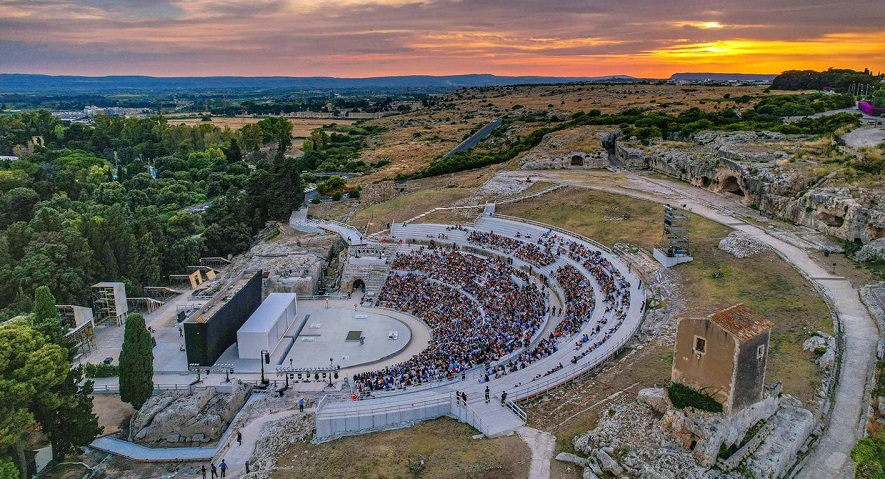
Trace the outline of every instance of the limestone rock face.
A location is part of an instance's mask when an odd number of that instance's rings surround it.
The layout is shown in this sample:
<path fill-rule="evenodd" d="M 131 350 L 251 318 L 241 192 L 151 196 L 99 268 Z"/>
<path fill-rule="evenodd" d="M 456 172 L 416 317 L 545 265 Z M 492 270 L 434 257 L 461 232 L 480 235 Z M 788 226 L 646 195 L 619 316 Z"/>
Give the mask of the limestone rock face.
<path fill-rule="evenodd" d="M 221 393 L 211 387 L 189 394 L 183 391 L 170 391 L 153 397 L 142 407 L 133 423 L 133 435 L 135 442 L 147 445 L 169 446 L 181 443 L 211 442 L 219 439 L 248 398 L 251 392 L 251 386 L 237 382 L 230 393 Z"/>
<path fill-rule="evenodd" d="M 801 407 L 801 402 L 794 398 L 786 396 L 776 414 L 770 418 L 769 423 L 774 425 L 774 429 L 762 444 L 750 457 L 746 462 L 751 477 L 762 479 L 771 479 L 781 477 L 792 464 L 801 448 L 804 444 L 814 428 L 814 419 L 811 412 Z"/>
<path fill-rule="evenodd" d="M 588 462 L 587 459 L 570 453 L 562 452 L 557 455 L 555 459 L 558 461 L 571 463 L 582 467 L 587 466 Z"/>
<path fill-rule="evenodd" d="M 821 179 L 813 173 L 818 163 L 804 160 L 800 137 L 785 141 L 785 135 L 769 132 L 705 132 L 696 135 L 693 141 L 680 142 L 660 141 L 651 145 L 644 145 L 635 141 L 618 139 L 613 149 L 612 162 L 623 167 L 641 169 L 648 168 L 691 183 L 699 187 L 729 195 L 747 205 L 753 205 L 762 211 L 848 241 L 858 241 L 867 244 L 885 236 L 885 190 L 875 186 L 849 187 L 825 185 L 831 175 Z M 879 254 L 881 247 L 870 251 L 871 255 Z"/>
<path fill-rule="evenodd" d="M 869 243 L 863 246 L 859 252 L 855 255 L 855 259 L 860 262 L 867 262 L 881 260 L 885 259 L 885 238 L 880 238 Z"/>
<path fill-rule="evenodd" d="M 835 362 L 835 358 L 836 346 L 834 337 L 820 331 L 817 331 L 816 335 L 803 342 L 803 351 L 813 351 L 817 352 L 823 350 L 816 360 L 817 364 L 823 368 L 830 368 Z"/>
<path fill-rule="evenodd" d="M 616 476 L 621 476 L 624 472 L 623 468 L 603 449 L 597 449 L 596 452 L 596 458 L 598 459 L 601 466 L 604 471 L 607 471 Z"/>
<path fill-rule="evenodd" d="M 640 391 L 637 401 L 618 401 L 601 414 L 596 428 L 574 438 L 575 449 L 589 457 L 586 469 L 596 476 L 641 479 L 683 478 L 694 479 L 739 479 L 747 477 L 770 479 L 781 477 L 795 461 L 798 452 L 805 444 L 814 426 L 813 414 L 804 408 L 799 400 L 782 394 L 778 383 L 767 389 L 765 399 L 730 415 L 708 413 L 692 409 L 680 410 L 667 406 L 662 417 L 652 407 L 663 407 L 666 396 L 662 389 L 651 388 Z M 728 459 L 719 458 L 720 446 L 734 451 Z"/>
<path fill-rule="evenodd" d="M 250 461 L 253 471 L 249 476 L 252 479 L 269 479 L 276 466 L 277 460 L 285 449 L 293 444 L 307 439 L 315 433 L 315 420 L 312 414 L 290 416 L 282 420 L 269 422 L 262 426 L 259 435 L 260 439 L 256 443 Z M 304 459 L 309 459 L 308 454 L 304 454 Z M 299 454 L 295 453 L 292 458 L 297 458 Z"/>
<path fill-rule="evenodd" d="M 529 151 L 520 159 L 519 166 L 523 169 L 600 169 L 609 166 L 609 153 L 604 147 L 605 141 L 612 133 L 609 129 L 597 127 L 584 127 L 576 129 L 555 132 L 545 135 L 540 144 Z"/>
<path fill-rule="evenodd" d="M 639 401 L 646 404 L 656 411 L 662 414 L 665 413 L 672 404 L 671 403 L 665 389 L 661 388 L 646 388 L 639 391 L 637 398 Z"/>

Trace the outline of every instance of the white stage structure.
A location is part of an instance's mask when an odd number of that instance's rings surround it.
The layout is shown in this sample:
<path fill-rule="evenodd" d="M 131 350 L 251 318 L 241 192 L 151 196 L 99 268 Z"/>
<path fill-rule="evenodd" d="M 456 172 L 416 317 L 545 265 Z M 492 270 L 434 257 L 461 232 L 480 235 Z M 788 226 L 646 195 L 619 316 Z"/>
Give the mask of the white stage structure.
<path fill-rule="evenodd" d="M 238 354 L 240 359 L 261 359 L 261 351 L 265 350 L 271 353 L 277 348 L 286 332 L 295 320 L 297 314 L 295 293 L 271 293 L 240 328 L 237 333 Z"/>

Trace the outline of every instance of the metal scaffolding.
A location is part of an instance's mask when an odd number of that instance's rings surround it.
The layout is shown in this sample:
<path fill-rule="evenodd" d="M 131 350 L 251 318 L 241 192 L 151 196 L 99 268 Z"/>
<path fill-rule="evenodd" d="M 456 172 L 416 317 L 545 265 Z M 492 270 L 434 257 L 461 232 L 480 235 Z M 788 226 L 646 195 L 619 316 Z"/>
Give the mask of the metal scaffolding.
<path fill-rule="evenodd" d="M 111 320 L 118 326 L 123 324 L 128 313 L 128 307 L 124 282 L 103 282 L 92 285 L 92 291 L 95 321 L 98 324 Z"/>

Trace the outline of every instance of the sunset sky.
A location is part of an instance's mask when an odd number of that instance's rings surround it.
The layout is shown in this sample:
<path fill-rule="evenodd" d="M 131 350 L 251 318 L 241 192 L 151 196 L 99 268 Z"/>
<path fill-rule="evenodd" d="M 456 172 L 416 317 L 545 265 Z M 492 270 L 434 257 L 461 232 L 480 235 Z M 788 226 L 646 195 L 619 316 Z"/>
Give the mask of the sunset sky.
<path fill-rule="evenodd" d="M 826 2 L 813 0 L 212 0 L 0 0 L 0 73 L 30 73 L 96 75 L 134 74 L 159 76 L 266 75 L 359 77 L 414 74 L 440 75 L 474 73 L 509 75 L 587 76 L 622 74 L 646 77 L 666 77 L 675 72 L 719 72 L 778 73 L 786 69 L 824 69 L 828 67 L 885 70 L 885 0 Z"/>

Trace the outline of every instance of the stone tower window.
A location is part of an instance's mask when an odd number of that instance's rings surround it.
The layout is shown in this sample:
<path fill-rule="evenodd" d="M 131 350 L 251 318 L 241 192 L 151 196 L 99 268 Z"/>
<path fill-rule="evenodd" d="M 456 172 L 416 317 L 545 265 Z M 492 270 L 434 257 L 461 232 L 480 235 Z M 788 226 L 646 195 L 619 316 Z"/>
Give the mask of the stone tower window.
<path fill-rule="evenodd" d="M 700 355 L 705 354 L 706 350 L 706 339 L 699 336 L 695 336 L 694 345 L 694 353 Z"/>

